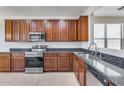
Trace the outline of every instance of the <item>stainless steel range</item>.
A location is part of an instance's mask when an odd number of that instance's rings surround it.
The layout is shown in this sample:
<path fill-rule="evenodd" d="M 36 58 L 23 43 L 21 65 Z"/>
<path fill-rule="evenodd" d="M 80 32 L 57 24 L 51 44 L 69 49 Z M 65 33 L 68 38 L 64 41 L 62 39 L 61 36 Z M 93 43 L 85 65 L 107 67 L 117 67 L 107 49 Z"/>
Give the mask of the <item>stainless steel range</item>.
<path fill-rule="evenodd" d="M 43 56 L 43 52 L 47 50 L 47 46 L 45 45 L 40 46 L 42 45 L 39 46 L 37 45 L 35 46 L 33 46 L 31 50 L 32 51 L 26 52 L 25 53 L 25 73 L 30 74 L 39 74 L 43 72 L 43 67 L 44 61 Z"/>

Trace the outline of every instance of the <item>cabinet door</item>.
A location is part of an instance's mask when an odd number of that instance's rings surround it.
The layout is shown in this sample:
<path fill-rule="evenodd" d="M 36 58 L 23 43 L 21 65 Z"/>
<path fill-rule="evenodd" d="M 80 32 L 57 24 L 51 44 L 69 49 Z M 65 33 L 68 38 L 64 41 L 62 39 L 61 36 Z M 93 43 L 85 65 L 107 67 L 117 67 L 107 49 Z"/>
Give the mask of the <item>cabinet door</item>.
<path fill-rule="evenodd" d="M 60 20 L 60 40 L 63 41 L 68 41 L 68 20 Z"/>
<path fill-rule="evenodd" d="M 78 40 L 81 41 L 88 41 L 88 16 L 81 16 L 78 22 Z"/>
<path fill-rule="evenodd" d="M 68 23 L 68 28 L 69 38 L 68 36 L 69 40 L 70 41 L 76 41 L 77 39 L 77 20 L 69 20 Z"/>
<path fill-rule="evenodd" d="M 70 53 L 70 62 L 69 66 L 70 72 L 73 72 L 73 53 Z"/>
<path fill-rule="evenodd" d="M 5 20 L 5 41 L 7 42 L 11 42 L 12 40 L 12 21 L 10 20 Z"/>
<path fill-rule="evenodd" d="M 17 20 L 13 20 L 12 29 L 13 27 L 12 32 L 12 39 L 14 42 L 18 42 L 20 40 L 19 37 L 19 33 L 20 35 L 19 30 L 19 22 L 21 21 Z"/>
<path fill-rule="evenodd" d="M 24 65 L 25 67 L 24 62 L 24 56 L 12 56 L 12 71 L 24 71 Z"/>
<path fill-rule="evenodd" d="M 53 20 L 52 28 L 53 26 L 52 33 L 52 40 L 55 41 L 60 41 L 60 21 L 58 20 Z"/>
<path fill-rule="evenodd" d="M 20 41 L 25 42 L 29 41 L 28 40 L 29 35 L 28 37 L 29 30 L 29 26 L 30 24 L 28 20 L 20 20 Z"/>
<path fill-rule="evenodd" d="M 81 86 L 84 86 L 86 81 L 85 78 L 85 70 L 82 65 L 79 65 L 78 68 L 79 78 L 79 82 Z"/>
<path fill-rule="evenodd" d="M 53 21 L 51 20 L 45 20 L 45 29 L 46 37 L 46 41 L 52 41 L 52 31 L 53 25 L 52 27 Z"/>
<path fill-rule="evenodd" d="M 78 79 L 78 65 L 77 58 L 74 54 L 73 57 L 73 70 L 77 79 Z"/>
<path fill-rule="evenodd" d="M 58 71 L 69 71 L 70 58 L 69 54 L 58 54 Z"/>
<path fill-rule="evenodd" d="M 75 63 L 75 74 L 78 81 L 79 79 L 79 74 L 78 70 L 79 66 L 77 60 Z"/>
<path fill-rule="evenodd" d="M 50 56 L 52 57 L 44 57 L 44 71 L 57 71 L 57 57 L 54 57 Z"/>
<path fill-rule="evenodd" d="M 38 20 L 37 23 L 37 31 L 40 32 L 44 32 L 44 20 Z"/>
<path fill-rule="evenodd" d="M 38 31 L 37 26 L 37 22 L 38 24 L 37 20 L 30 20 L 30 32 L 37 32 Z"/>
<path fill-rule="evenodd" d="M 6 54 L 2 53 L 0 55 L 0 71 L 10 71 L 10 54 Z"/>

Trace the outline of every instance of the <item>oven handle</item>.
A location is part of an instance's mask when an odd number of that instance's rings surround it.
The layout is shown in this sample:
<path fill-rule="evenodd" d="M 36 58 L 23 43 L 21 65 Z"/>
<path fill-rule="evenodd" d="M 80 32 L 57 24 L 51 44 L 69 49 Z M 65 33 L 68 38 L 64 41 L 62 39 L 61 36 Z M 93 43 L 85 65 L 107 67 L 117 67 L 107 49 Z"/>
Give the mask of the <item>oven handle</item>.
<path fill-rule="evenodd" d="M 34 57 L 32 58 L 38 57 L 43 58 L 43 56 L 39 55 L 41 56 L 25 56 L 25 58 L 27 58 Z"/>

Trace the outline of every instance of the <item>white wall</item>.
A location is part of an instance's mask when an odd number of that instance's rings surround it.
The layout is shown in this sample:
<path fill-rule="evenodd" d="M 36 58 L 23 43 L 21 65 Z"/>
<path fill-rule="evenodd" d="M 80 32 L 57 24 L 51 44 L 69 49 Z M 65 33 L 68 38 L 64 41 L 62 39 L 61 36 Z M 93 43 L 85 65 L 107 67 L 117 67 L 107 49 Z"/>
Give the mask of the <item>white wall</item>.
<path fill-rule="evenodd" d="M 114 16 L 116 17 L 110 16 L 95 16 L 94 19 L 94 23 L 124 23 L 124 17 L 118 17 Z"/>
<path fill-rule="evenodd" d="M 38 43 L 32 42 L 5 42 L 5 19 L 7 18 L 3 19 L 5 18 L 1 18 L 0 21 L 0 52 L 5 52 L 9 51 L 10 48 L 29 48 L 33 46 L 31 45 L 37 45 L 35 44 L 42 45 L 48 45 L 49 48 L 82 48 L 83 46 L 83 48 L 87 47 L 87 42 L 36 42 Z M 19 18 L 17 17 L 13 17 L 17 19 Z M 11 18 L 10 16 L 9 18 Z"/>

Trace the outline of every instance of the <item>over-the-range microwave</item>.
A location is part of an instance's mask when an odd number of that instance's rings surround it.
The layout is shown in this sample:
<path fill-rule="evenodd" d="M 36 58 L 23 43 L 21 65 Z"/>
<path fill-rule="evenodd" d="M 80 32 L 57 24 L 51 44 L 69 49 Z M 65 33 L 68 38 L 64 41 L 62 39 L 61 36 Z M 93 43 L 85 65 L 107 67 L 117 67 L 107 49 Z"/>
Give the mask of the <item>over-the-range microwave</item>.
<path fill-rule="evenodd" d="M 45 41 L 45 33 L 43 32 L 29 32 L 29 41 L 32 42 L 40 42 Z"/>

